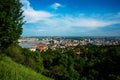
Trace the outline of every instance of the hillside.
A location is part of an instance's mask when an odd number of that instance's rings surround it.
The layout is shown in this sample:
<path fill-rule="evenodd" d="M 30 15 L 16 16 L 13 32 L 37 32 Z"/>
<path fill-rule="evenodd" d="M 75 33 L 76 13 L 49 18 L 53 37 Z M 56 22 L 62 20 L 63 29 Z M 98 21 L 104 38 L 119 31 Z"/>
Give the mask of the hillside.
<path fill-rule="evenodd" d="M 16 63 L 17 62 L 12 61 L 11 58 L 5 56 L 1 56 L 0 54 L 0 80 L 53 80 L 51 79 L 46 77 L 33 71 L 33 70 L 27 68 L 21 65 Z"/>

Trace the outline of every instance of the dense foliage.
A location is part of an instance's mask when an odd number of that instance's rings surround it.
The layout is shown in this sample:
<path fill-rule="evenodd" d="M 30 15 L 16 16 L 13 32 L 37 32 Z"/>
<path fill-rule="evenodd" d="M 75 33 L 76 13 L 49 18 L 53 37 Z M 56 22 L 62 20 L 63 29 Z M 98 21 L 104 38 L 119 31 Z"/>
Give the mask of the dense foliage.
<path fill-rule="evenodd" d="M 45 52 L 42 52 L 41 54 L 43 58 L 43 63 L 45 70 L 43 74 L 45 74 L 45 75 L 56 79 L 57 80 L 120 80 L 120 46 L 79 46 L 75 48 L 79 48 L 81 50 L 81 54 L 79 55 L 76 54 L 75 51 L 71 50 L 67 51 L 63 53 L 61 53 L 57 50 L 55 51 L 49 50 Z"/>
<path fill-rule="evenodd" d="M 34 70 L 37 72 L 42 73 L 43 69 L 44 69 L 43 64 L 43 62 L 41 56 L 39 52 L 33 52 L 28 49 L 24 48 L 19 47 L 21 46 L 16 45 L 12 45 L 10 46 L 4 51 L 6 55 L 11 57 L 15 62 L 25 65 L 25 66 Z"/>
<path fill-rule="evenodd" d="M 23 10 L 21 9 L 22 5 L 20 1 L 21 0 L 0 0 L 0 48 L 5 48 L 9 46 L 11 44 L 16 43 L 18 39 L 22 33 L 22 26 L 24 22 L 23 21 L 23 15 L 22 17 Z"/>
<path fill-rule="evenodd" d="M 39 73 L 52 78 L 56 80 L 108 80 L 120 80 L 120 46 L 78 46 L 74 48 L 80 50 L 80 54 L 76 54 L 76 51 L 74 50 L 66 50 L 66 51 L 61 53 L 61 50 L 54 50 L 48 49 L 47 51 L 39 52 L 33 52 L 28 49 L 22 48 L 19 46 L 13 45 L 6 49 L 5 55 L 9 56 L 16 62 L 26 66 L 26 67 L 30 68 L 38 73 Z"/>
<path fill-rule="evenodd" d="M 0 80 L 53 80 L 51 79 L 46 77 L 40 74 L 39 74 L 32 70 L 23 66 L 20 64 L 18 64 L 11 60 L 12 59 L 3 55 L 0 55 Z"/>

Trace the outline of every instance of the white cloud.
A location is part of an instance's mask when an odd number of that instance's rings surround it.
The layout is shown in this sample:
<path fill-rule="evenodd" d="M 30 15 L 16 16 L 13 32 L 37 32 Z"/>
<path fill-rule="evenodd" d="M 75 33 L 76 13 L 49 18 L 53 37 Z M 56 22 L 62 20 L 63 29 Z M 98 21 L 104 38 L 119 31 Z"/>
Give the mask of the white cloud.
<path fill-rule="evenodd" d="M 56 10 L 61 7 L 64 7 L 59 3 L 55 3 L 50 6 L 50 7 Z"/>
<path fill-rule="evenodd" d="M 119 19 L 120 19 L 120 12 L 119 12 L 114 16 Z"/>
<path fill-rule="evenodd" d="M 28 26 L 26 30 L 32 32 L 41 32 L 41 33 L 45 32 L 49 34 L 51 31 L 51 34 L 56 33 L 60 34 L 59 33 L 59 32 L 64 34 L 65 31 L 66 33 L 73 30 L 73 28 L 78 32 L 84 32 L 84 33 L 88 30 L 97 28 L 102 27 L 109 26 L 115 24 L 120 24 L 120 12 L 116 14 L 104 15 L 104 16 L 99 14 L 92 16 L 87 17 L 84 13 L 80 13 L 77 15 L 69 15 L 69 14 L 64 16 L 61 14 L 56 14 L 56 15 L 51 13 L 51 12 L 39 10 L 35 10 L 30 6 L 30 2 L 27 0 L 22 0 L 23 5 L 24 5 L 23 9 L 24 11 L 25 19 L 27 22 L 27 24 L 31 23 L 32 26 L 35 26 L 31 28 L 31 26 L 28 30 Z M 62 7 L 62 5 L 58 3 L 54 3 L 54 4 L 50 6 L 54 9 L 59 9 L 57 8 Z M 78 28 L 75 28 L 76 27 Z"/>
<path fill-rule="evenodd" d="M 41 20 L 45 20 L 43 19 L 49 18 L 53 15 L 49 13 L 44 11 L 36 11 L 32 9 L 29 9 L 24 11 L 25 19 L 28 23 L 35 23 L 40 21 Z"/>
<path fill-rule="evenodd" d="M 23 13 L 25 17 L 25 19 L 27 22 L 28 23 L 35 23 L 40 21 L 41 20 L 45 20 L 43 19 L 49 18 L 53 16 L 52 14 L 46 11 L 36 10 L 35 10 L 30 6 L 30 2 L 27 0 L 22 0 L 22 2 L 24 6 L 23 7 L 24 13 Z"/>
<path fill-rule="evenodd" d="M 74 17 L 69 16 L 65 17 L 61 17 L 57 18 L 57 17 L 52 19 L 48 19 L 44 21 L 45 24 L 49 26 L 51 26 L 57 29 L 61 29 L 66 30 L 69 28 L 76 27 L 83 27 L 90 28 L 94 29 L 95 28 L 108 26 L 114 24 L 120 24 L 120 22 L 118 21 L 105 21 L 92 18 L 86 18 Z"/>
<path fill-rule="evenodd" d="M 22 4 L 24 5 L 23 9 L 29 9 L 30 7 L 30 2 L 26 0 L 21 0 Z"/>
<path fill-rule="evenodd" d="M 111 21 L 107 20 L 109 21 L 99 20 L 97 17 L 97 19 L 90 17 L 92 18 L 88 17 L 90 18 L 85 17 L 85 14 L 83 13 L 81 13 L 77 16 L 72 16 L 68 15 L 64 16 L 60 15 L 56 16 L 53 14 L 49 12 L 45 11 L 38 10 L 34 10 L 30 5 L 30 2 L 27 0 L 22 0 L 23 5 L 24 5 L 23 7 L 24 11 L 25 19 L 27 22 L 28 23 L 39 23 L 40 20 L 42 20 L 43 24 L 46 25 L 58 28 L 60 27 L 61 29 L 63 26 L 64 30 L 66 26 L 66 28 L 70 27 L 69 28 L 74 26 L 81 27 L 88 27 L 93 28 L 102 27 L 114 24 L 120 23 L 119 21 L 114 21 L 116 20 Z M 54 3 L 54 4 L 50 6 L 53 7 L 55 9 L 56 9 L 62 6 L 62 5 L 58 3 Z M 119 17 L 120 13 L 119 13 L 115 16 Z"/>

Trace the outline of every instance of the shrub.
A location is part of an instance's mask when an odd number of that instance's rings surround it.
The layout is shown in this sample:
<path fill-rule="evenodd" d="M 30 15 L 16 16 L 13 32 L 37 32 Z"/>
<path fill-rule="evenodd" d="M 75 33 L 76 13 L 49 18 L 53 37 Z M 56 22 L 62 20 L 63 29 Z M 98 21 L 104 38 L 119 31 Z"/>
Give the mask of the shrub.
<path fill-rule="evenodd" d="M 23 63 L 24 61 L 24 55 L 22 55 L 22 48 L 20 46 L 16 45 L 12 45 L 10 46 L 5 50 L 5 54 L 8 56 L 9 56 L 15 61 L 19 63 Z"/>

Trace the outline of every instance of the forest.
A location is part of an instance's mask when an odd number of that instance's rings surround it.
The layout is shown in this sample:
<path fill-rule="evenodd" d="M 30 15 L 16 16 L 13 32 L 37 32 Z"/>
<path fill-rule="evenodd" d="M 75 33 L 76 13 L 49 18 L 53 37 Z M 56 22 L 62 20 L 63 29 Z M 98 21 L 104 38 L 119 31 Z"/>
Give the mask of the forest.
<path fill-rule="evenodd" d="M 6 55 L 11 57 L 14 61 L 27 67 L 28 68 L 30 68 L 36 72 L 44 75 L 48 77 L 52 78 L 56 80 L 108 80 L 120 80 L 120 46 L 79 46 L 75 47 L 78 49 L 79 47 L 81 54 L 75 54 L 77 53 L 73 50 L 68 50 L 62 54 L 60 50 L 54 50 L 48 49 L 47 51 L 39 52 L 40 51 L 33 52 L 28 49 L 24 48 L 22 48 L 19 46 L 12 45 L 4 52 Z"/>

